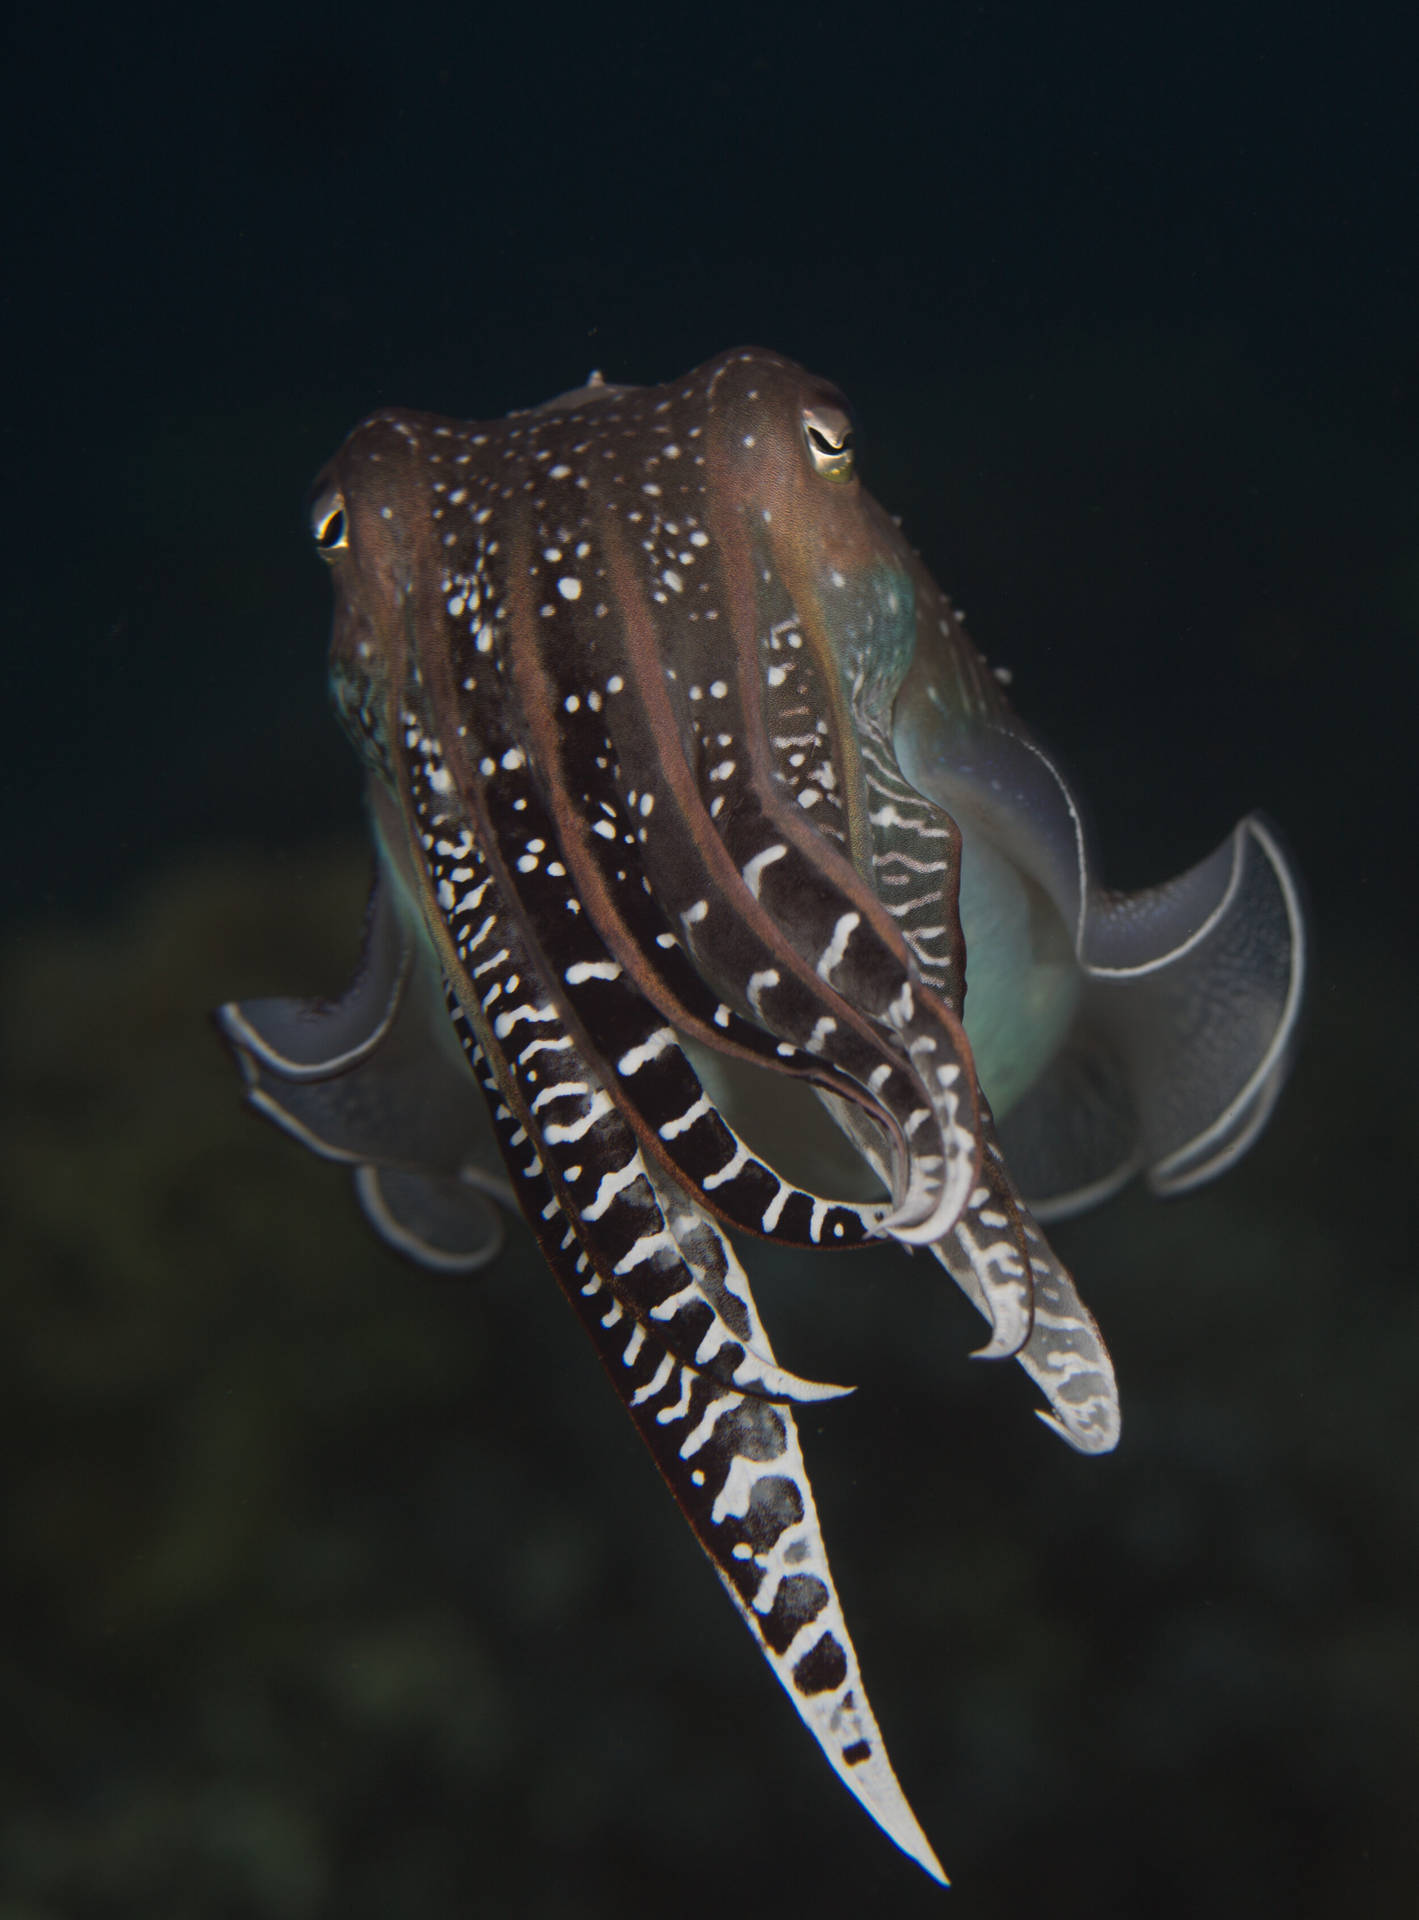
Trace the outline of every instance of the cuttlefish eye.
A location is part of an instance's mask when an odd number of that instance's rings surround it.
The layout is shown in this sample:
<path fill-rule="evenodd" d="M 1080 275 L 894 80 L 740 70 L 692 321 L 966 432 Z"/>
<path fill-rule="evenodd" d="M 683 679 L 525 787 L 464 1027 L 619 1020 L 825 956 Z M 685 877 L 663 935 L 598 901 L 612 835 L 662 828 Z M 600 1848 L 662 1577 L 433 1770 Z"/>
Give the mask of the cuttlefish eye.
<path fill-rule="evenodd" d="M 853 422 L 844 410 L 827 404 L 815 404 L 803 408 L 802 421 L 806 445 L 815 471 L 833 482 L 844 483 L 852 477 L 855 459 Z"/>
<path fill-rule="evenodd" d="M 312 535 L 318 550 L 328 559 L 333 553 L 349 546 L 348 518 L 343 495 L 337 490 L 319 495 L 312 506 L 311 523 Z"/>

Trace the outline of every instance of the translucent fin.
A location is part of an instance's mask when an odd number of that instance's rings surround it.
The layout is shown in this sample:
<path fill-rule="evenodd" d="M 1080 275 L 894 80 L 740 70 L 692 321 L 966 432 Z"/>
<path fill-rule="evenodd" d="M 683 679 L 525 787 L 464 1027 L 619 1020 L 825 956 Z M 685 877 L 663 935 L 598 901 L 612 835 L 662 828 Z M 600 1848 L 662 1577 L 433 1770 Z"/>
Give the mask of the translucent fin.
<path fill-rule="evenodd" d="M 458 1055 L 443 1043 L 434 1018 L 447 1024 L 440 1000 L 434 1004 L 425 968 L 419 966 L 407 975 L 408 989 L 384 1030 L 382 1045 L 359 1053 L 354 1066 L 341 1065 L 328 1077 L 316 1079 L 307 1065 L 295 1079 L 287 1079 L 269 1064 L 269 1058 L 237 1047 L 251 1105 L 321 1157 L 352 1164 L 371 1164 L 453 1176 L 470 1167 L 477 1171 L 476 1184 L 511 1202 L 482 1095 Z M 229 1038 L 233 1030 L 224 1007 L 219 1018 Z"/>
<path fill-rule="evenodd" d="M 1273 828 L 1256 814 L 1244 817 L 1214 854 L 1166 885 L 1125 896 L 1101 889 L 1081 809 L 1055 760 L 1016 723 L 962 721 L 953 728 L 938 708 L 908 702 L 899 711 L 895 746 L 906 777 L 957 819 L 968 847 L 976 837 L 1043 889 L 1073 945 L 1082 985 L 1070 1030 L 1046 1069 L 1000 1119 L 1001 1138 L 1017 1184 L 1043 1218 L 1058 1218 L 1093 1204 L 1142 1168 L 1159 1193 L 1183 1192 L 1230 1167 L 1262 1130 L 1287 1072 L 1299 1017 L 1305 967 L 1305 921 L 1298 880 Z"/>
<path fill-rule="evenodd" d="M 383 1042 L 396 1016 L 412 957 L 412 941 L 400 923 L 393 890 L 377 877 L 368 900 L 360 960 L 352 984 L 337 1002 L 294 998 L 273 998 L 227 1003 L 217 1012 L 217 1022 L 231 1045 L 285 1081 L 323 1080 L 342 1073 L 368 1057 Z"/>
<path fill-rule="evenodd" d="M 489 1263 L 501 1249 L 504 1233 L 498 1208 L 478 1192 L 454 1178 L 407 1172 L 396 1167 L 360 1166 L 355 1175 L 355 1190 L 368 1220 L 393 1249 L 434 1272 L 468 1274 Z"/>
<path fill-rule="evenodd" d="M 1180 1193 L 1218 1174 L 1240 1157 L 1263 1127 L 1286 1075 L 1297 1029 L 1305 969 L 1305 927 L 1298 883 L 1272 829 L 1255 815 L 1243 819 L 1215 853 L 1170 884 L 1131 896 L 1094 896 L 1084 939 L 1085 988 L 1073 1031 L 1057 1058 L 1001 1124 L 1002 1137 L 1013 1174 L 1042 1218 L 1058 1218 L 1092 1205 L 1143 1166 L 1154 1192 Z"/>
<path fill-rule="evenodd" d="M 1089 947 L 1089 970 L 1116 1033 L 1136 1105 L 1150 1187 L 1161 1193 L 1182 1192 L 1224 1171 L 1248 1148 L 1268 1117 L 1289 1065 L 1302 1001 L 1305 964 L 1305 928 L 1298 883 L 1273 831 L 1256 815 L 1246 817 L 1212 858 L 1156 893 L 1116 904 Z M 1108 965 L 1093 956 L 1106 945 Z"/>
<path fill-rule="evenodd" d="M 1139 1170 L 1141 1151 L 1135 1105 L 1117 1052 L 1086 1006 L 1076 1019 L 1072 1033 L 1043 1075 L 997 1124 L 1006 1159 L 1036 1218 L 1047 1222 L 1072 1216 L 1108 1198 Z"/>
<path fill-rule="evenodd" d="M 445 1271 L 470 1271 L 494 1257 L 502 1234 L 487 1198 L 511 1207 L 513 1200 L 484 1101 L 449 1028 L 436 959 L 421 940 L 401 926 L 394 888 L 377 878 L 367 915 L 364 951 L 354 984 L 338 1002 L 272 999 L 226 1004 L 216 1017 L 242 1068 L 250 1104 L 314 1153 L 357 1168 L 356 1191 L 366 1215 L 389 1243 L 421 1264 Z"/>

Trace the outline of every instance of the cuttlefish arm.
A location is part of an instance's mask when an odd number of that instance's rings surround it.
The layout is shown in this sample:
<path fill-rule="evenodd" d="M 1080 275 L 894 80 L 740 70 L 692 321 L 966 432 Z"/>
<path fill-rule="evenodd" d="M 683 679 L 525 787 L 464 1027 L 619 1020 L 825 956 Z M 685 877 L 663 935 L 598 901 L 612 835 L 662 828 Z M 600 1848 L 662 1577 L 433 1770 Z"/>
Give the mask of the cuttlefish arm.
<path fill-rule="evenodd" d="M 692 1366 L 668 1347 L 654 1319 L 631 1317 L 578 1244 L 580 1236 L 538 1153 L 532 1153 L 500 1097 L 503 1088 L 484 1063 L 484 1083 L 503 1118 L 508 1163 L 521 1207 L 562 1290 L 590 1337 L 611 1383 L 760 1651 L 843 1784 L 891 1839 L 942 1885 L 947 1879 L 896 1778 L 867 1695 L 829 1562 L 791 1406 Z M 743 1337 L 768 1370 L 775 1362 L 745 1274 L 720 1227 L 687 1193 L 647 1162 L 647 1171 L 681 1258 L 708 1295 L 724 1289 L 749 1316 Z"/>

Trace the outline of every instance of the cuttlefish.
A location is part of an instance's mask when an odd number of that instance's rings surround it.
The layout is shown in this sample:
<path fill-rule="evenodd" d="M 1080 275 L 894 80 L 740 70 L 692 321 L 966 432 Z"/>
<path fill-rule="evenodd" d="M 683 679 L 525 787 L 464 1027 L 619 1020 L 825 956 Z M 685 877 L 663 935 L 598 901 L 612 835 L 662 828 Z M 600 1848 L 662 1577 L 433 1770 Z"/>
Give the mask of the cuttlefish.
<path fill-rule="evenodd" d="M 776 355 L 741 349 L 659 388 L 591 383 L 532 410 L 483 424 L 383 409 L 357 427 L 316 482 L 310 531 L 335 589 L 331 678 L 339 716 L 367 770 L 376 870 L 358 975 L 341 1001 L 233 1001 L 219 1015 L 256 1107 L 320 1154 L 350 1163 L 362 1208 L 392 1246 L 435 1270 L 476 1270 L 498 1251 L 501 1208 L 521 1213 L 750 1633 L 842 1781 L 899 1847 L 945 1880 L 890 1764 L 838 1599 L 793 1414 L 848 1389 L 799 1377 L 775 1355 L 744 1268 L 745 1235 L 812 1249 L 905 1246 L 933 1255 L 986 1319 L 985 1357 L 1017 1359 L 1043 1394 L 1045 1423 L 1082 1453 L 1110 1450 L 1120 1436 L 1115 1374 L 1095 1323 L 1040 1228 L 1142 1175 L 1157 1193 L 1182 1193 L 1232 1164 L 1263 1128 L 1286 1074 L 1301 996 L 1304 943 L 1297 884 L 1273 830 L 1254 814 L 1180 879 L 1132 896 L 1104 890 L 1074 796 L 893 520 L 862 487 L 843 394 Z"/>

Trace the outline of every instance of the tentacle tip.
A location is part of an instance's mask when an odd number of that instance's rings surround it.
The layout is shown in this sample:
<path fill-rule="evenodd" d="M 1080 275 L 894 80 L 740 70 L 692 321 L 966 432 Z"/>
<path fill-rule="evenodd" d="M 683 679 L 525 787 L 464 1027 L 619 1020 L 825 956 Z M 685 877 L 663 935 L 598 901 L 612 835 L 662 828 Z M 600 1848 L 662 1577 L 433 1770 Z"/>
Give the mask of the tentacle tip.
<path fill-rule="evenodd" d="M 849 1397 L 857 1392 L 857 1385 L 849 1385 L 801 1380 L 795 1377 L 790 1398 L 800 1403 L 817 1403 Z"/>
<path fill-rule="evenodd" d="M 1044 1408 L 1035 1408 L 1036 1417 L 1059 1436 L 1073 1450 L 1088 1456 L 1104 1454 L 1112 1451 L 1117 1447 L 1121 1432 L 1121 1422 L 1116 1411 L 1111 1418 L 1098 1425 L 1071 1427 Z"/>
<path fill-rule="evenodd" d="M 889 1829 L 890 1835 L 908 1856 L 939 1885 L 944 1888 L 950 1888 L 951 1882 L 929 1842 L 918 1825 L 913 1822 L 913 1831 L 909 1834 Z"/>
<path fill-rule="evenodd" d="M 995 1361 L 1014 1358 L 1020 1353 L 1028 1340 L 1031 1328 L 1028 1320 L 1012 1327 L 997 1326 L 991 1337 L 985 1345 L 972 1351 L 969 1356 L 973 1360 Z M 1041 1414 L 1041 1418 L 1050 1419 L 1049 1415 Z"/>
<path fill-rule="evenodd" d="M 746 1361 L 735 1370 L 732 1383 L 741 1390 L 764 1398 L 803 1404 L 817 1403 L 847 1397 L 857 1392 L 857 1386 L 808 1380 L 784 1369 Z"/>

